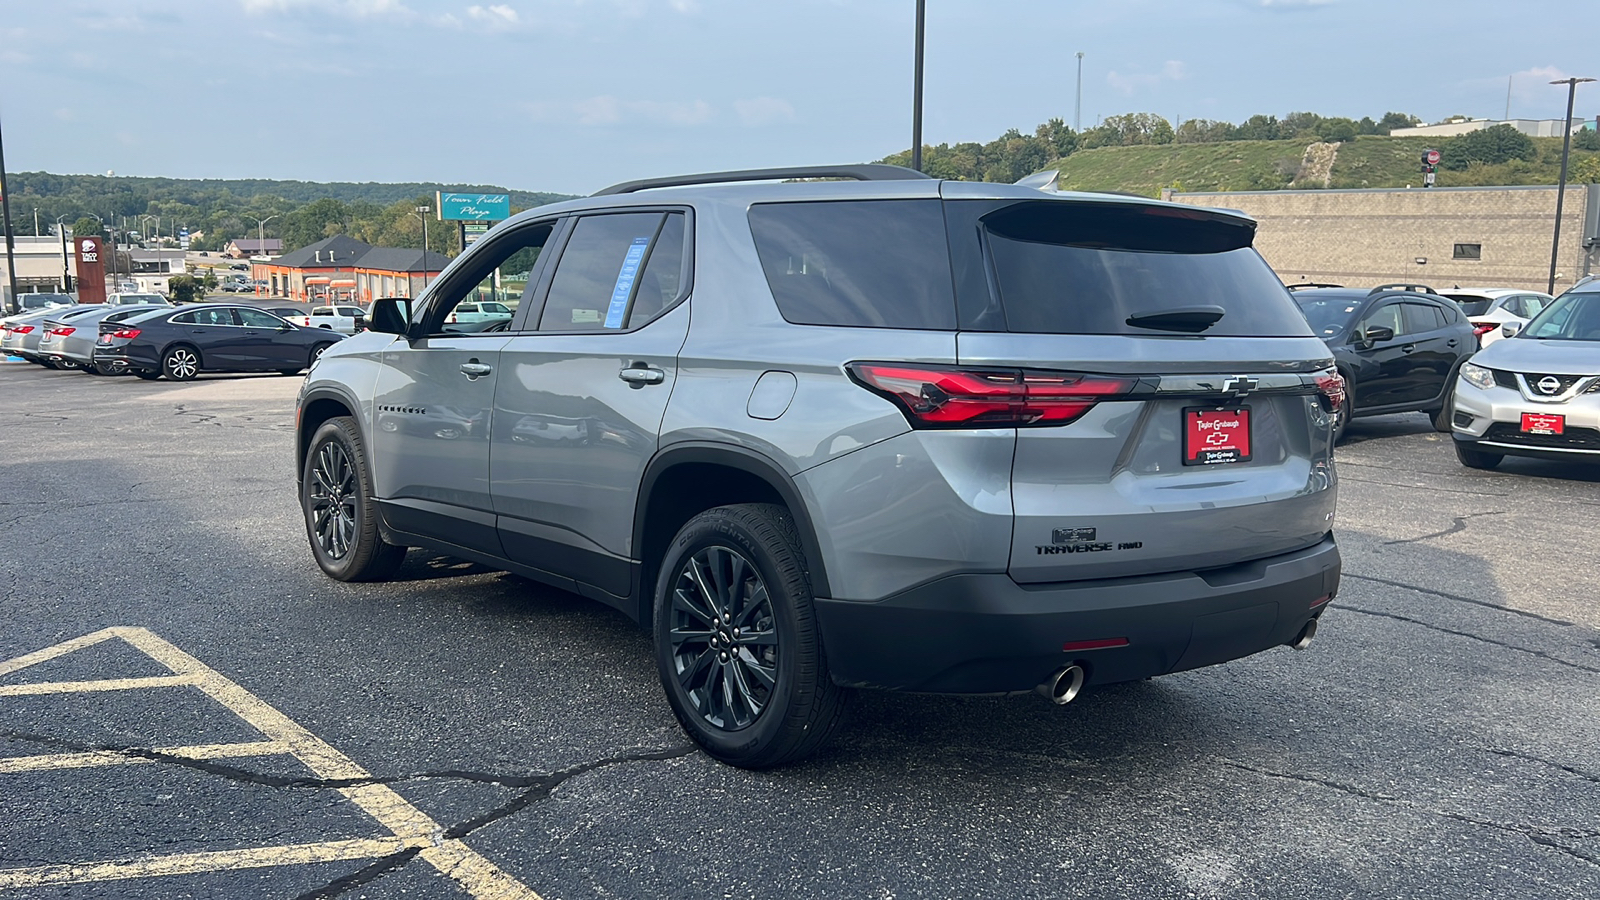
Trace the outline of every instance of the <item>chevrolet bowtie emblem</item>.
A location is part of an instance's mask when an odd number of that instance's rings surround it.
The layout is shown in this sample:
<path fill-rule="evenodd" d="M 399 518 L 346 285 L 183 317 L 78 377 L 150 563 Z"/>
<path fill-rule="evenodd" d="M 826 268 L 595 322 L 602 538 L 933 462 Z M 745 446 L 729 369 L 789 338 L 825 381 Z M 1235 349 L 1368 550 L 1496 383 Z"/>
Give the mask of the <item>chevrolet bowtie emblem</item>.
<path fill-rule="evenodd" d="M 1220 389 L 1222 393 L 1242 397 L 1257 388 L 1259 382 L 1257 378 L 1248 376 L 1231 376 L 1223 382 Z"/>

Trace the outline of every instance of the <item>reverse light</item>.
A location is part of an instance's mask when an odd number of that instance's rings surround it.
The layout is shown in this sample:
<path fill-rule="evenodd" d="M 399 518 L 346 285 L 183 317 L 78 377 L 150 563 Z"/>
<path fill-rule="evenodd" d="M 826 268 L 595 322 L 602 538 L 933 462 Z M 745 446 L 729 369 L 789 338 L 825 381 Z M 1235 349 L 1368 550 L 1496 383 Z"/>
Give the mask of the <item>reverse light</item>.
<path fill-rule="evenodd" d="M 1463 363 L 1459 370 L 1460 379 L 1477 388 L 1486 390 L 1494 386 L 1495 382 L 1492 370 L 1469 363 Z"/>
<path fill-rule="evenodd" d="M 966 428 L 1064 425 L 1081 417 L 1101 400 L 1130 392 L 1136 379 L 1052 371 L 857 362 L 846 365 L 847 372 L 860 385 L 896 403 L 914 428 Z"/>
<path fill-rule="evenodd" d="M 1313 376 L 1324 411 L 1331 413 L 1336 411 L 1343 405 L 1346 395 L 1346 388 L 1344 379 L 1337 371 L 1332 369 L 1319 372 Z"/>

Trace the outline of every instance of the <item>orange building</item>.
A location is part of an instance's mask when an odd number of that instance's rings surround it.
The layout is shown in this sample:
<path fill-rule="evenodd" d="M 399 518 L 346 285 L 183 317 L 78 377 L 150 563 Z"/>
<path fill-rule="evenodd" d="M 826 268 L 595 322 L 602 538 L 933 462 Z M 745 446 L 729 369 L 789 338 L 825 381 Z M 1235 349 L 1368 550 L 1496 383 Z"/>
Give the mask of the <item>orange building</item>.
<path fill-rule="evenodd" d="M 430 251 L 425 256 L 420 249 L 376 247 L 345 235 L 336 235 L 271 260 L 252 262 L 253 277 L 257 282 L 259 295 L 304 302 L 354 302 L 365 305 L 381 297 L 414 297 L 451 261 L 445 255 Z"/>

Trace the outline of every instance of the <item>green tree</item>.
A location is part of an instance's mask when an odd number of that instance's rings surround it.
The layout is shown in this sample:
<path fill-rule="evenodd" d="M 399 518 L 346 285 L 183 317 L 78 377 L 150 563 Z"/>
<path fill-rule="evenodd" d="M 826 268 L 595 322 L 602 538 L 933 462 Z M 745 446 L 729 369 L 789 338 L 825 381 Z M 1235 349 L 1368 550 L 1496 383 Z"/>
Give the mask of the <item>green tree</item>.
<path fill-rule="evenodd" d="M 1581 150 L 1600 151 L 1600 132 L 1592 128 L 1586 128 L 1575 133 L 1572 138 L 1572 148 Z"/>
<path fill-rule="evenodd" d="M 1402 128 L 1413 127 L 1421 124 L 1422 120 L 1414 115 L 1391 111 L 1386 113 L 1377 123 L 1378 133 L 1386 135 L 1391 133 L 1395 128 Z"/>
<path fill-rule="evenodd" d="M 296 249 L 350 230 L 352 222 L 349 207 L 343 202 L 333 198 L 324 197 L 303 206 L 285 216 L 279 235 L 283 240 L 285 250 Z"/>
<path fill-rule="evenodd" d="M 177 304 L 193 303 L 203 298 L 203 290 L 199 282 L 192 275 L 183 274 L 172 276 L 168 281 L 168 292 L 171 300 Z"/>
<path fill-rule="evenodd" d="M 1359 132 L 1359 124 L 1349 118 L 1337 117 L 1321 119 L 1316 129 L 1318 138 L 1325 142 L 1341 142 L 1353 140 Z"/>
<path fill-rule="evenodd" d="M 101 233 L 102 227 L 100 223 L 95 219 L 90 217 L 81 217 L 74 222 L 72 229 L 73 237 L 86 236 L 93 236 Z"/>
<path fill-rule="evenodd" d="M 1571 182 L 1593 184 L 1600 183 L 1600 156 L 1589 156 L 1580 159 L 1572 166 L 1569 177 Z"/>
<path fill-rule="evenodd" d="M 1509 124 L 1504 124 L 1467 133 L 1450 139 L 1441 146 L 1442 166 L 1449 170 L 1464 170 L 1474 163 L 1493 165 L 1509 162 L 1514 159 L 1531 161 L 1538 159 L 1538 147 L 1532 139 Z"/>
<path fill-rule="evenodd" d="M 1234 132 L 1234 140 L 1279 140 L 1282 135 L 1279 120 L 1274 116 L 1255 115 L 1251 117 L 1237 127 Z"/>
<path fill-rule="evenodd" d="M 1202 119 L 1190 119 L 1181 123 L 1175 131 L 1175 143 L 1214 143 L 1233 139 L 1235 127 L 1227 122 Z"/>

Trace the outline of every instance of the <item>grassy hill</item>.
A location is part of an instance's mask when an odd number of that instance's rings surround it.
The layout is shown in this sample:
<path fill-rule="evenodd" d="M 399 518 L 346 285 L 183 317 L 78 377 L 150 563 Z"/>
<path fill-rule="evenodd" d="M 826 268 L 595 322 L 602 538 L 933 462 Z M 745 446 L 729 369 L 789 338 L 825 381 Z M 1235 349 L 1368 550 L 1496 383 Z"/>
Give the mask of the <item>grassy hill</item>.
<path fill-rule="evenodd" d="M 1186 191 L 1227 191 L 1325 187 L 1319 177 L 1304 178 L 1302 164 L 1308 144 L 1303 141 L 1234 141 L 1215 143 L 1112 147 L 1080 151 L 1044 166 L 1059 170 L 1062 189 L 1119 190 L 1154 196 L 1167 186 Z M 1379 188 L 1421 184 L 1419 160 L 1424 149 L 1439 147 L 1444 142 L 1437 138 L 1362 136 L 1337 146 L 1326 188 Z M 1540 158 L 1491 166 L 1475 166 L 1463 171 L 1438 170 L 1437 186 L 1521 184 L 1554 184 L 1558 181 L 1561 146 L 1560 138 L 1535 138 Z M 1600 153 L 1573 149 L 1573 162 Z"/>

